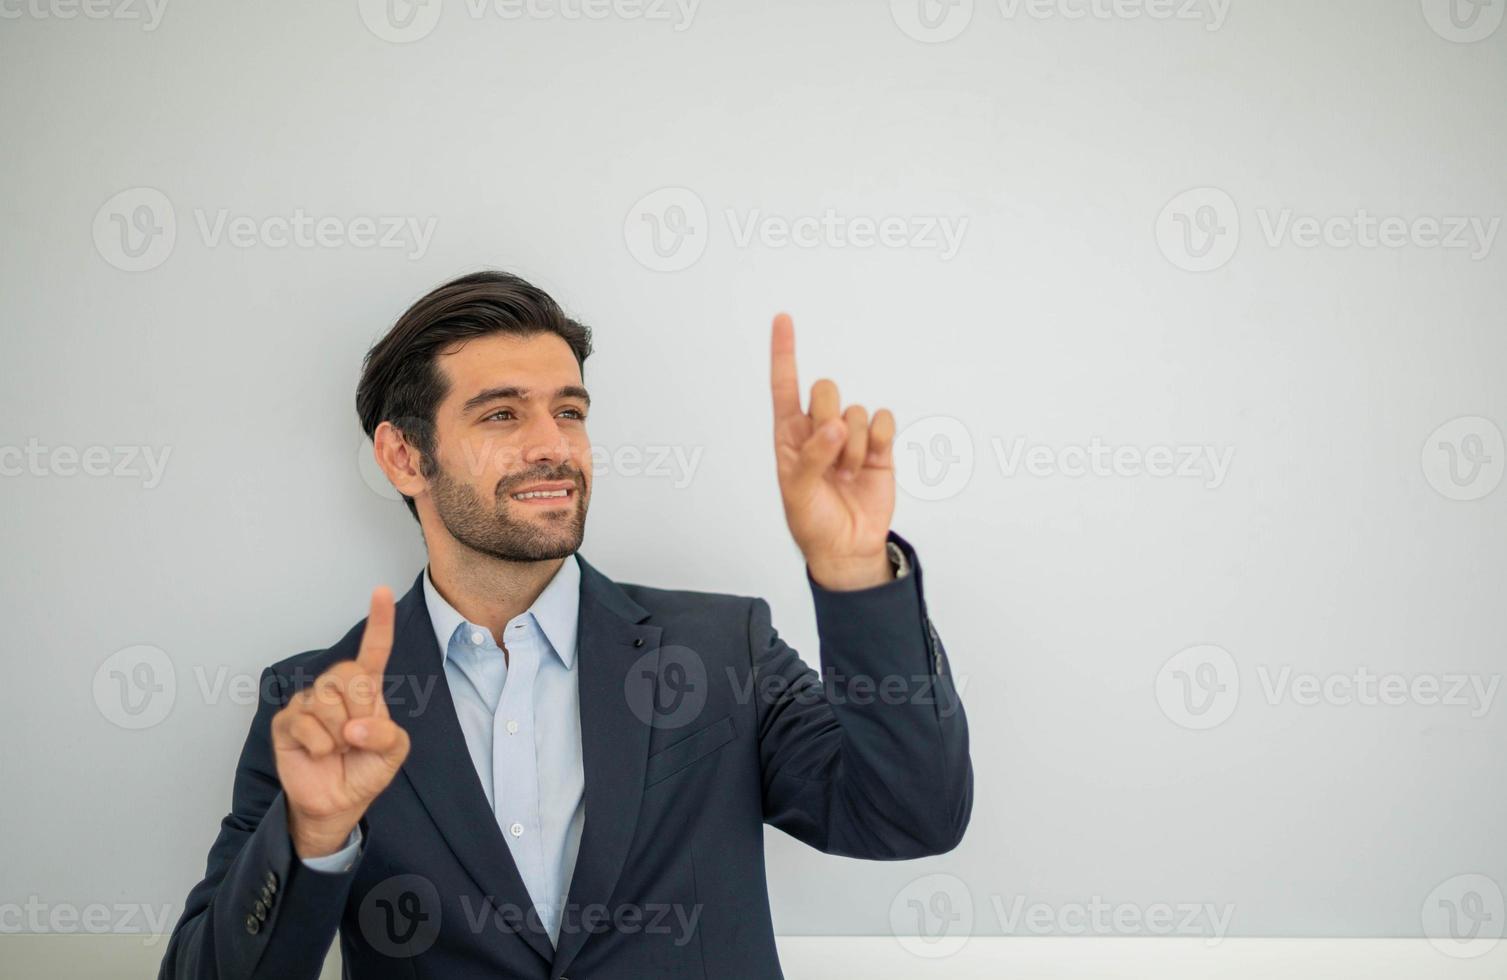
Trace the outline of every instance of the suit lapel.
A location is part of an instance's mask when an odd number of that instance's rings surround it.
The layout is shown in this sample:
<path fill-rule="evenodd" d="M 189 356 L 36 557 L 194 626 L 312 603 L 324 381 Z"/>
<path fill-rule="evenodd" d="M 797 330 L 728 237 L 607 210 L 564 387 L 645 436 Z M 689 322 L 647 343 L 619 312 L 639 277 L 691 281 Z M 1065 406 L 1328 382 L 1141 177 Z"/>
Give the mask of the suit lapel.
<path fill-rule="evenodd" d="M 481 890 L 494 904 L 527 912 L 533 904 L 500 831 L 469 754 L 449 689 L 424 597 L 422 572 L 398 606 L 394 646 L 387 670 L 386 688 L 407 697 L 424 690 L 432 690 L 427 704 L 414 697 L 409 705 L 388 707 L 394 719 L 410 733 L 410 754 L 401 770 L 453 852 Z M 516 926 L 520 936 L 547 962 L 556 955 L 536 916 L 523 915 Z"/>
<path fill-rule="evenodd" d="M 643 792 L 659 656 L 661 627 L 642 624 L 650 615 L 617 585 L 577 554 L 582 572 L 577 657 L 584 778 L 584 826 L 577 860 L 568 892 L 566 914 L 550 972 L 557 977 L 567 968 L 588 936 L 581 922 L 581 909 L 608 903 L 620 876 L 634 835 Z"/>

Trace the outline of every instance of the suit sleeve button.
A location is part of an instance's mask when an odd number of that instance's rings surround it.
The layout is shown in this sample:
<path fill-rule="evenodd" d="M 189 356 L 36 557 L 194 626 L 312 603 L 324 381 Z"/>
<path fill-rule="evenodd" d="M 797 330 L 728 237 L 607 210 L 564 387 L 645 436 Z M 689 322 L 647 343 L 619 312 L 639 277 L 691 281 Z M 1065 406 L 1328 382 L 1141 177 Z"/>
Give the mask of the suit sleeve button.
<path fill-rule="evenodd" d="M 247 915 L 245 922 L 245 928 L 248 934 L 253 935 L 257 935 L 260 930 L 261 924 L 257 918 L 253 915 Z"/>

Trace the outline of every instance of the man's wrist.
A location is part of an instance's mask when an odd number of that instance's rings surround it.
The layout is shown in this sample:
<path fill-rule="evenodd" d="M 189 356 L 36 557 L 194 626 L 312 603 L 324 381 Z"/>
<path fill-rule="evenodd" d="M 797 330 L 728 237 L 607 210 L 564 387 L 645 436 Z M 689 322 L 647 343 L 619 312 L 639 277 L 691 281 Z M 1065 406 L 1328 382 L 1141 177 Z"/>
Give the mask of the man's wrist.
<path fill-rule="evenodd" d="M 325 857 L 340 851 L 347 843 L 358 822 L 333 821 L 317 821 L 300 815 L 289 803 L 288 822 L 289 832 L 295 854 L 301 859 Z"/>
<path fill-rule="evenodd" d="M 894 580 L 896 576 L 895 567 L 886 549 L 867 556 L 848 558 L 807 560 L 809 576 L 820 586 L 830 591 L 852 591 L 881 585 Z"/>
<path fill-rule="evenodd" d="M 318 857 L 311 856 L 298 858 L 304 866 L 315 871 L 326 873 L 346 873 L 354 866 L 360 855 L 363 837 L 359 823 L 351 832 L 342 847 L 329 855 Z"/>

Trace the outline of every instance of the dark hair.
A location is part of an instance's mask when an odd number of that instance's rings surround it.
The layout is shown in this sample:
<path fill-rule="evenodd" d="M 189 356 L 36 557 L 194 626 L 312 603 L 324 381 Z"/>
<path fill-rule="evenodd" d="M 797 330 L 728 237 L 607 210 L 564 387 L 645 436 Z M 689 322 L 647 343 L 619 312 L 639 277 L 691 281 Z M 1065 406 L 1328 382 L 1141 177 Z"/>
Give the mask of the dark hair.
<path fill-rule="evenodd" d="M 484 271 L 463 276 L 439 286 L 414 303 L 366 354 L 356 396 L 356 409 L 363 431 L 372 439 L 380 422 L 389 420 L 420 453 L 421 473 L 432 475 L 434 467 L 436 409 L 448 393 L 448 383 L 436 365 L 437 356 L 458 342 L 498 332 L 527 336 L 548 332 L 559 336 L 570 346 L 584 375 L 584 363 L 591 351 L 591 329 L 566 315 L 557 302 L 544 291 L 516 275 L 499 271 Z M 411 496 L 403 495 L 411 514 L 418 520 L 417 508 Z"/>

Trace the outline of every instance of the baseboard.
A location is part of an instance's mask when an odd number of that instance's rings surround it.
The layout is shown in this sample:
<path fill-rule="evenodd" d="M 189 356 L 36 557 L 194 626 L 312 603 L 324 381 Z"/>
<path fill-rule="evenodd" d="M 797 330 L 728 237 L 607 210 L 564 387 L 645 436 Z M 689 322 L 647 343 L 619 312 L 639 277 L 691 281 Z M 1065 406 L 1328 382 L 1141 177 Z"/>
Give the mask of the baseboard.
<path fill-rule="evenodd" d="M 1507 941 L 1499 942 L 1474 958 L 1460 958 L 1424 939 L 1291 939 L 1227 938 L 1211 946 L 1203 939 L 1118 937 L 1112 938 L 972 938 L 952 952 L 890 937 L 782 937 L 778 944 L 788 980 L 829 980 L 833 977 L 859 976 L 872 980 L 995 980 L 1002 975 L 1032 980 L 1196 980 L 1265 980 L 1274 976 L 1323 980 L 1500 980 L 1507 975 Z M 0 934 L 0 979 L 15 980 L 62 976 L 74 980 L 112 980 L 155 976 L 166 938 L 123 935 L 68 935 Z M 332 954 L 322 977 L 339 980 L 338 958 Z"/>

